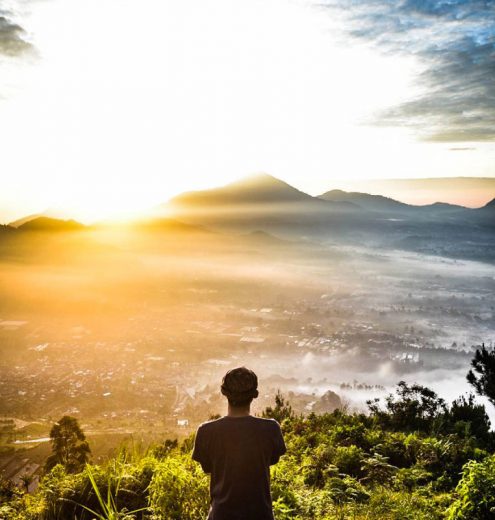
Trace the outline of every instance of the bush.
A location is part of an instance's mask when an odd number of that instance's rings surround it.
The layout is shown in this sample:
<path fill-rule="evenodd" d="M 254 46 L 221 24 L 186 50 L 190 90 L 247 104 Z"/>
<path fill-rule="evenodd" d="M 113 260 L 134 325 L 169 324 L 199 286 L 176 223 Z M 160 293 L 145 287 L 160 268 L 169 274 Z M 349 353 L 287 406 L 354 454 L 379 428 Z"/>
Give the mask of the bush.
<path fill-rule="evenodd" d="M 341 446 L 336 449 L 334 459 L 334 463 L 342 473 L 355 477 L 361 477 L 363 473 L 362 465 L 364 457 L 364 451 L 360 448 L 354 445 L 349 446 Z"/>
<path fill-rule="evenodd" d="M 463 469 L 462 477 L 456 488 L 457 499 L 450 508 L 448 514 L 448 520 L 482 520 L 495 518 L 495 456 L 485 458 L 482 462 L 471 461 L 466 464 Z"/>
<path fill-rule="evenodd" d="M 149 487 L 150 506 L 157 520 L 196 520 L 207 517 L 209 503 L 209 478 L 202 471 L 197 463 L 193 462 L 189 454 L 177 454 L 167 458 L 156 465 L 154 474 Z"/>

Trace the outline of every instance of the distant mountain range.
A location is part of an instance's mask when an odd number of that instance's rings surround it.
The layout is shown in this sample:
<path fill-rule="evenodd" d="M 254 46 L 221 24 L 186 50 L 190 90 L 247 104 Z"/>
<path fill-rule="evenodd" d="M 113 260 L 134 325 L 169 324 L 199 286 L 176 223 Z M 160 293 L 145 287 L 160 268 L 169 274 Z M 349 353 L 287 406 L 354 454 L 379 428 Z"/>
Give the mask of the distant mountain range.
<path fill-rule="evenodd" d="M 180 194 L 161 206 L 158 211 L 165 209 L 188 215 L 199 212 L 212 213 L 232 212 L 230 216 L 235 216 L 235 212 L 240 211 L 261 209 L 272 213 L 281 211 L 290 213 L 301 211 L 302 207 L 313 212 L 333 212 L 355 213 L 360 210 L 382 213 L 390 213 L 428 216 L 459 212 L 465 215 L 476 214 L 476 210 L 440 201 L 425 205 L 411 205 L 386 196 L 359 192 L 351 192 L 335 189 L 315 197 L 301 191 L 281 180 L 267 174 L 257 174 L 219 188 Z M 9 226 L 27 230 L 70 229 L 80 229 L 84 226 L 73 220 L 56 219 L 49 210 L 47 213 L 30 215 L 10 223 Z M 155 225 L 166 222 L 170 225 L 171 219 L 148 220 L 139 222 L 143 225 Z M 495 198 L 478 210 L 488 211 L 495 206 Z"/>
<path fill-rule="evenodd" d="M 299 212 L 303 209 L 312 213 L 340 213 L 351 214 L 355 217 L 367 211 L 375 213 L 406 215 L 411 217 L 427 218 L 458 215 L 473 216 L 477 214 L 476 210 L 439 201 L 429 205 L 410 205 L 385 196 L 356 192 L 348 192 L 340 190 L 332 190 L 315 197 L 300 191 L 285 182 L 264 173 L 215 189 L 185 193 L 174 198 L 162 207 L 190 216 L 198 212 L 205 215 L 214 214 L 216 218 L 228 208 L 235 208 L 229 215 L 235 218 L 237 212 L 256 210 L 273 213 L 272 208 L 277 212 L 288 213 Z M 478 211 L 491 207 L 492 201 Z"/>
<path fill-rule="evenodd" d="M 480 207 L 486 204 L 488 194 L 495 197 L 495 177 L 446 177 L 448 178 L 381 179 L 352 181 L 334 186 L 352 192 L 356 191 L 388 197 L 410 204 L 419 205 L 432 204 L 438 200 L 473 208 Z"/>
<path fill-rule="evenodd" d="M 424 253 L 489 261 L 495 261 L 495 199 L 480 208 L 474 209 L 442 202 L 419 206 L 404 203 L 392 198 L 364 193 L 333 190 L 316 197 L 306 194 L 284 182 L 268 175 L 257 175 L 221 188 L 182 194 L 160 208 L 176 213 L 181 221 L 227 232 L 247 232 L 260 230 L 285 239 L 298 240 L 304 237 L 313 240 L 387 248 L 405 249 Z"/>
<path fill-rule="evenodd" d="M 495 199 L 477 209 L 439 202 L 421 206 L 411 205 L 380 195 L 332 190 L 315 197 L 296 189 L 285 182 L 262 173 L 216 189 L 183 193 L 158 208 L 155 217 L 133 223 L 130 227 L 135 233 L 167 233 L 172 234 L 221 232 L 242 235 L 253 244 L 274 243 L 279 239 L 299 240 L 303 238 L 389 248 L 397 248 L 450 256 L 495 261 Z M 73 220 L 63 220 L 32 214 L 0 229 L 0 236 L 46 232 L 69 232 L 100 229 L 106 225 L 85 226 Z M 177 220 L 163 217 L 162 212 L 175 214 Z"/>
<path fill-rule="evenodd" d="M 366 193 L 354 192 L 348 192 L 340 190 L 333 190 L 318 196 L 324 200 L 338 202 L 350 202 L 364 209 L 381 212 L 404 213 L 416 212 L 418 214 L 422 212 L 429 215 L 440 212 L 466 210 L 470 209 L 462 206 L 441 202 L 436 202 L 432 204 L 422 205 L 414 205 L 403 203 L 391 198 L 378 195 L 371 195 Z"/>

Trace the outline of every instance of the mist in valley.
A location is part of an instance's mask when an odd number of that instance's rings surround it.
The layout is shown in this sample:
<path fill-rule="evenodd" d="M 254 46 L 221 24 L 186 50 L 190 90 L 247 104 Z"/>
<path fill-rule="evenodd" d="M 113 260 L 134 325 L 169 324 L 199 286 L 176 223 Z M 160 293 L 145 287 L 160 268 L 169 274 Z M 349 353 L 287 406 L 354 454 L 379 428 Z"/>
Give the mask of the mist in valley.
<path fill-rule="evenodd" d="M 238 232 L 216 231 L 164 219 L 159 224 L 101 225 L 81 230 L 51 232 L 36 230 L 3 239 L 0 273 L 0 404 L 0 414 L 38 425 L 40 433 L 63 415 L 76 415 L 93 438 L 104 435 L 140 435 L 149 440 L 185 435 L 211 416 L 226 412 L 219 390 L 220 379 L 229 368 L 245 365 L 259 373 L 260 395 L 254 406 L 256 414 L 272 403 L 278 389 L 286 396 L 299 414 L 343 408 L 366 411 L 366 400 L 384 396 L 400 381 L 423 383 L 449 402 L 470 390 L 465 378 L 475 348 L 483 343 L 492 348 L 495 329 L 494 301 L 495 283 L 493 265 L 479 262 L 314 238 L 281 238 L 264 231 Z M 20 443 L 37 437 L 27 428 L 17 439 Z"/>

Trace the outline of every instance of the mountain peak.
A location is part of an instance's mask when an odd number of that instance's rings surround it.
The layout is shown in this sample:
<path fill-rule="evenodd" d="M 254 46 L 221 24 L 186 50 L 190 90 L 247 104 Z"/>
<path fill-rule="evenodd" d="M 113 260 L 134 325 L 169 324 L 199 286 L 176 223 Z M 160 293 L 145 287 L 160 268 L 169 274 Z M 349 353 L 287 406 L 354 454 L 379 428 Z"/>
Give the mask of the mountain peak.
<path fill-rule="evenodd" d="M 39 216 L 31 219 L 18 226 L 18 230 L 33 231 L 76 231 L 85 229 L 84 225 L 74 220 L 62 220 L 43 216 Z"/>
<path fill-rule="evenodd" d="M 264 173 L 249 176 L 220 188 L 186 193 L 178 196 L 171 200 L 172 205 L 186 205 L 209 206 L 236 204 L 271 203 L 278 203 L 314 200 L 313 197 L 296 189 L 283 181 Z"/>
<path fill-rule="evenodd" d="M 226 186 L 227 187 L 258 187 L 262 188 L 271 187 L 287 188 L 296 189 L 291 186 L 285 182 L 269 174 L 265 173 L 255 173 L 257 174 L 252 174 L 238 180 Z"/>

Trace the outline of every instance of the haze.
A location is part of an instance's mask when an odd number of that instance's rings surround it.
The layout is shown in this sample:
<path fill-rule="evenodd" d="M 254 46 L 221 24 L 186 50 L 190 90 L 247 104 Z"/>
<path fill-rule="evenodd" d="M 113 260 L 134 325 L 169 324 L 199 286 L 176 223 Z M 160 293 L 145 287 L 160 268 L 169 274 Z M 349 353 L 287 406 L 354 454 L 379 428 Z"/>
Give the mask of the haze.
<path fill-rule="evenodd" d="M 268 172 L 313 195 L 341 186 L 337 181 L 395 178 L 455 177 L 493 177 L 495 165 L 493 87 L 490 47 L 494 32 L 493 5 L 407 2 L 394 7 L 385 2 L 364 1 L 350 11 L 338 0 L 325 2 L 270 0 L 231 3 L 226 0 L 181 2 L 167 1 L 66 0 L 28 1 L 13 0 L 2 6 L 0 32 L 0 140 L 2 148 L 0 219 L 5 222 L 46 210 L 87 222 L 142 212 L 186 190 L 219 186 L 251 172 Z M 440 200 L 480 206 L 480 200 L 453 200 L 446 192 Z M 409 203 L 406 191 L 401 189 L 394 196 Z"/>

